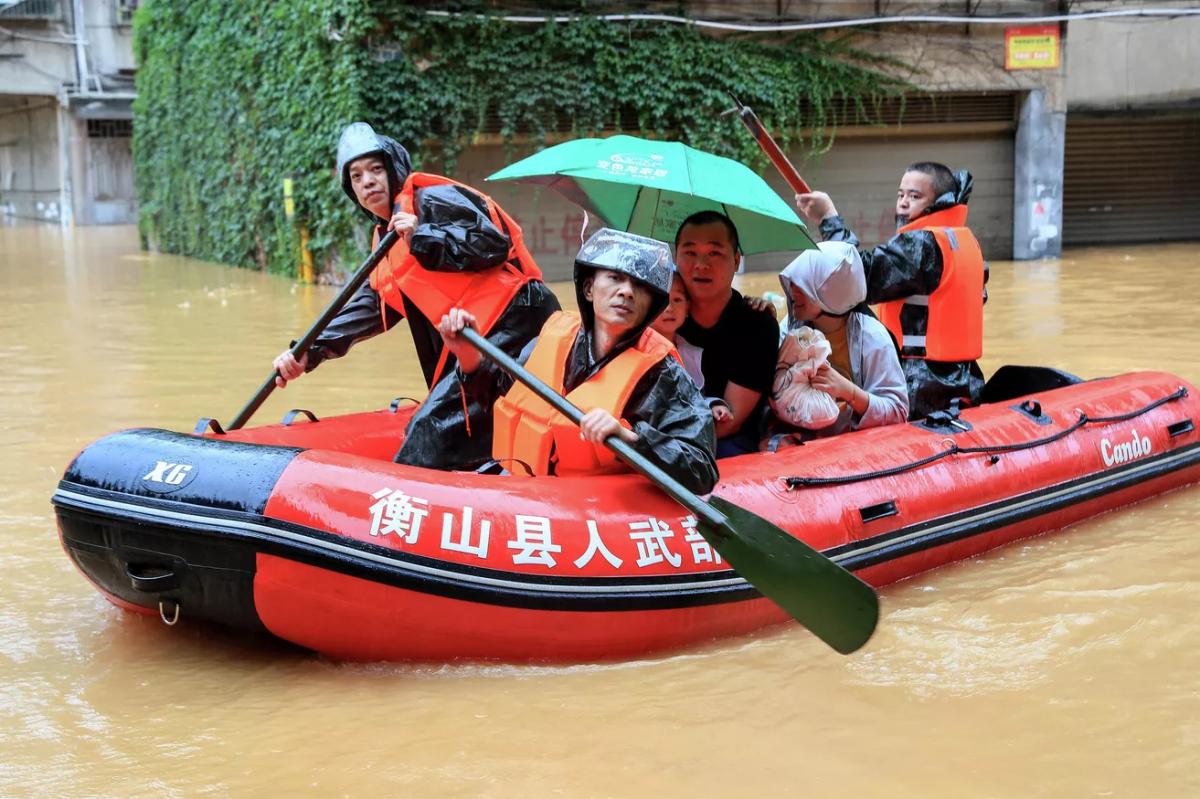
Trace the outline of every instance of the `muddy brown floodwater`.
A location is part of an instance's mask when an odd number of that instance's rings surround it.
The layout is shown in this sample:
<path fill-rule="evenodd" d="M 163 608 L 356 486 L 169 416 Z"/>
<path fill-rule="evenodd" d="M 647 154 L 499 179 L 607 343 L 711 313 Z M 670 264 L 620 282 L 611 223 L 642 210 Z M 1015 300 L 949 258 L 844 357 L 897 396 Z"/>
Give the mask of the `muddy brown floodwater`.
<path fill-rule="evenodd" d="M 113 608 L 74 570 L 59 545 L 49 498 L 66 464 L 84 444 L 118 427 L 153 426 L 189 430 L 200 415 L 229 419 L 261 383 L 272 356 L 319 314 L 333 290 L 183 258 L 141 253 L 132 228 L 60 230 L 33 226 L 0 229 L 0 423 L 5 451 L 0 468 L 0 797 L 519 796 L 1189 797 L 1200 795 L 1200 491 L 1190 488 L 883 589 L 880 628 L 865 650 L 839 657 L 799 627 L 781 627 L 674 656 L 624 664 L 568 667 L 356 665 L 254 646 L 188 624 L 173 628 Z M 1072 251 L 1060 262 L 992 263 L 984 372 L 1006 363 L 1046 364 L 1091 377 L 1141 369 L 1165 369 L 1193 382 L 1200 378 L 1200 343 L 1195 308 L 1200 291 L 1200 246 L 1172 245 Z M 380 337 L 272 397 L 256 419 L 275 419 L 290 407 L 310 407 L 320 415 L 381 407 L 395 395 L 424 393 L 406 331 Z M 777 287 L 772 274 L 739 278 L 740 287 L 757 293 Z"/>

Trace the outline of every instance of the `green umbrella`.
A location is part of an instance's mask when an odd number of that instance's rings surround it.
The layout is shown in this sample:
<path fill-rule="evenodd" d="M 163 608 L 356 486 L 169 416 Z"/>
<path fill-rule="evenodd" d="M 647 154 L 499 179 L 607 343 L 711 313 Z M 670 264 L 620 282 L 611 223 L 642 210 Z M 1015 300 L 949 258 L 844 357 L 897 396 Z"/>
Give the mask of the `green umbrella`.
<path fill-rule="evenodd" d="M 578 139 L 550 147 L 509 166 L 486 178 L 491 181 L 511 180 L 550 187 L 603 220 L 609 226 L 668 242 L 673 241 L 681 221 L 699 210 L 718 210 L 728 215 L 738 229 L 742 251 L 746 254 L 812 249 L 816 246 L 792 208 L 758 175 L 739 162 L 698 150 L 677 142 L 647 140 L 622 134 L 602 139 Z"/>

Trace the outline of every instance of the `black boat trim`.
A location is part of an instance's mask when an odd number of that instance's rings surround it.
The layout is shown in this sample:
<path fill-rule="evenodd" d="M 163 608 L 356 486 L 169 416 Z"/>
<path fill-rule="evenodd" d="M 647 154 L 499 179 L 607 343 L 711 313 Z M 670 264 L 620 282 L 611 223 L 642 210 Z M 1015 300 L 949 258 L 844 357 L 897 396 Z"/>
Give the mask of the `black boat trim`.
<path fill-rule="evenodd" d="M 213 535 L 232 536 L 250 541 L 261 551 L 401 587 L 480 602 L 526 607 L 582 609 L 574 604 L 585 599 L 588 609 L 613 610 L 613 602 L 632 609 L 652 607 L 677 607 L 757 597 L 757 592 L 731 569 L 702 574 L 613 577 L 567 577 L 517 573 L 453 563 L 397 551 L 300 525 L 248 513 L 203 508 L 154 498 L 138 497 L 63 482 L 51 499 L 56 506 L 109 519 L 118 518 L 142 524 L 154 524 L 200 536 Z M 592 607 L 592 601 L 605 602 L 604 607 Z M 665 604 L 655 603 L 656 596 L 668 600 Z"/>
<path fill-rule="evenodd" d="M 62 481 L 52 500 L 61 510 L 185 531 L 190 534 L 233 536 L 247 541 L 259 551 L 403 588 L 487 604 L 541 609 L 600 611 L 679 608 L 756 599 L 762 595 L 730 569 L 703 574 L 617 577 L 565 577 L 515 573 L 451 563 L 346 538 L 323 531 L 246 512 L 204 508 L 164 499 L 128 495 Z M 915 524 L 823 551 L 825 555 L 852 572 L 1051 513 L 1200 463 L 1199 443 L 1007 499 Z"/>
<path fill-rule="evenodd" d="M 1200 443 L 1152 457 L 1143 458 L 1093 474 L 985 505 L 901 528 L 823 551 L 828 556 L 847 569 L 859 570 L 1061 510 L 1200 463 Z"/>

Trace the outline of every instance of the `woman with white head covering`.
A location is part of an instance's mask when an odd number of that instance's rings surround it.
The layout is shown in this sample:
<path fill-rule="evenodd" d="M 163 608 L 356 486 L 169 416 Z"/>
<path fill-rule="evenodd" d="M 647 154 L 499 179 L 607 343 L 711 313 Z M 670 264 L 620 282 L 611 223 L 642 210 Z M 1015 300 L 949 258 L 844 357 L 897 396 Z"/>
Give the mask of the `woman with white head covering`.
<path fill-rule="evenodd" d="M 789 312 L 788 332 L 781 350 L 771 404 L 777 418 L 790 425 L 821 428 L 815 435 L 826 436 L 850 430 L 903 422 L 907 419 L 908 403 L 906 382 L 893 341 L 884 326 L 862 306 L 867 291 L 861 258 L 854 246 L 841 242 L 822 242 L 817 250 L 803 252 L 779 275 Z M 798 398 L 816 389 L 837 403 L 837 414 L 822 415 L 813 403 L 797 402 Z M 813 354 L 823 352 L 817 332 L 827 341 L 828 360 L 813 359 Z"/>

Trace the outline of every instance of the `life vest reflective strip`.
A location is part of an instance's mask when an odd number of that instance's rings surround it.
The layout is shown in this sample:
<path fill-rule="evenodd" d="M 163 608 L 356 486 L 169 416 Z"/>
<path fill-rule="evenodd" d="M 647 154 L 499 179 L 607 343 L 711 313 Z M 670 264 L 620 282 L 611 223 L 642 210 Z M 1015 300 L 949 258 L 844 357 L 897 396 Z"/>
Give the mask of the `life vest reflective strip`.
<path fill-rule="evenodd" d="M 961 204 L 920 218 L 900 228 L 899 232 L 928 229 L 934 236 L 942 256 L 943 266 L 940 283 L 932 294 L 912 296 L 880 304 L 877 309 L 880 319 L 901 346 L 901 357 L 953 362 L 975 360 L 982 357 L 984 261 L 978 241 L 966 225 L 967 206 Z M 924 336 L 905 329 L 904 306 L 920 308 L 916 313 L 927 316 Z"/>
<path fill-rule="evenodd" d="M 517 383 L 493 405 L 494 423 L 493 456 L 499 462 L 518 460 L 528 465 L 534 475 L 556 474 L 560 476 L 619 472 L 628 470 L 606 447 L 582 440 L 577 426 L 522 384 Z M 669 355 L 678 358 L 672 343 L 648 327 L 636 343 L 614 358 L 565 397 L 585 413 L 601 407 L 620 420 L 631 393 L 639 381 L 649 370 Z M 564 390 L 566 364 L 582 323 L 578 313 L 558 311 L 547 320 L 525 365 L 527 370 L 560 393 Z"/>
<path fill-rule="evenodd" d="M 542 274 L 524 243 L 522 231 L 518 224 L 489 197 L 466 185 L 442 176 L 415 172 L 406 179 L 396 201 L 402 211 L 413 213 L 415 191 L 427 187 L 450 184 L 465 188 L 482 197 L 491 221 L 511 238 L 507 262 L 478 272 L 445 272 L 426 270 L 410 253 L 407 242 L 402 239 L 395 244 L 370 277 L 370 285 L 379 293 L 386 327 L 385 304 L 404 314 L 404 297 L 414 304 L 435 326 L 452 307 L 463 307 L 475 316 L 478 330 L 486 336 L 521 288 L 532 280 L 541 280 Z M 443 349 L 430 386 L 440 379 L 448 357 L 448 351 Z M 376 229 L 372 247 L 378 246 L 379 233 Z"/>

